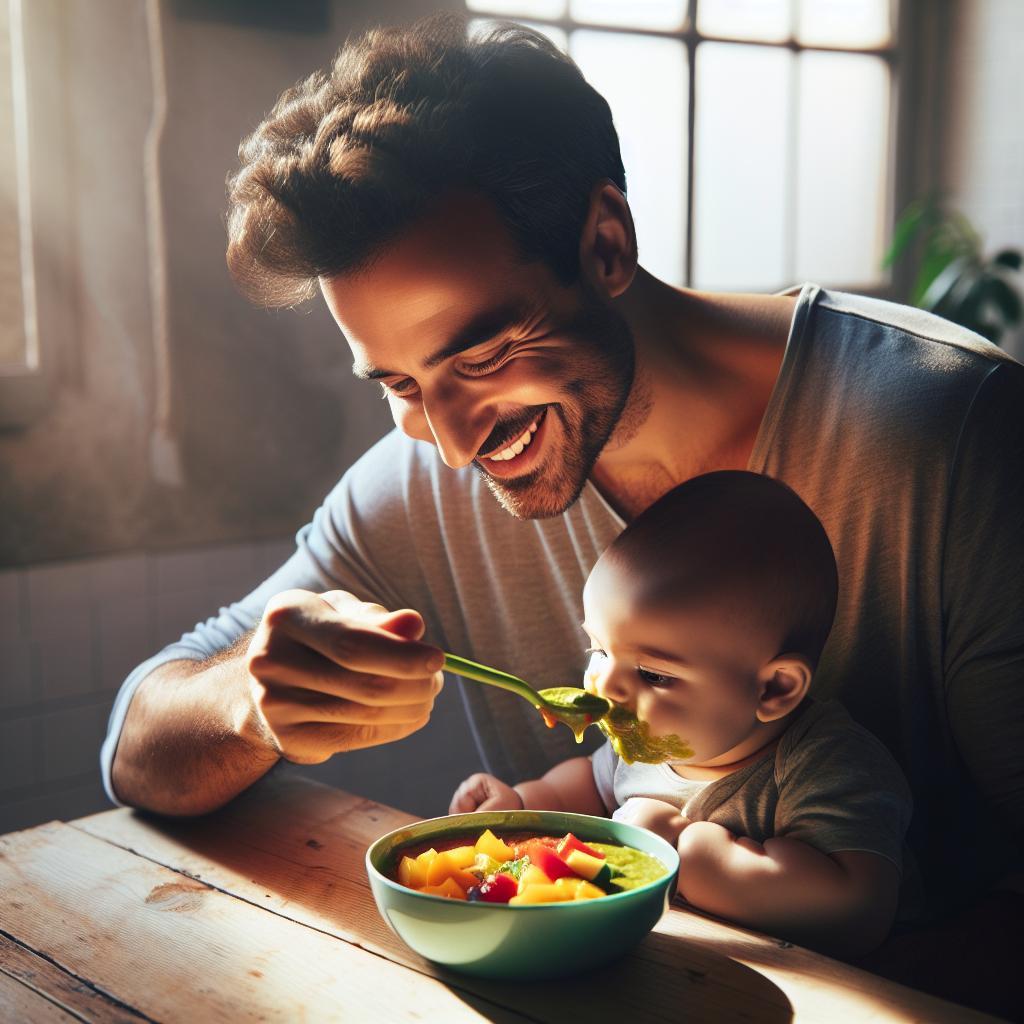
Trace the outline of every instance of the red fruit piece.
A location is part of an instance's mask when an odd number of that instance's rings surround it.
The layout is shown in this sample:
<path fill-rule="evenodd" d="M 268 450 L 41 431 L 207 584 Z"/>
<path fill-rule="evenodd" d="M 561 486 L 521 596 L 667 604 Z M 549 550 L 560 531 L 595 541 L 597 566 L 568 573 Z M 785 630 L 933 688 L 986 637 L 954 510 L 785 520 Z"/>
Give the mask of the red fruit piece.
<path fill-rule="evenodd" d="M 567 857 L 574 849 L 593 857 L 601 859 L 605 859 L 605 855 L 585 844 L 574 836 L 572 833 L 569 833 L 558 843 L 557 850 L 558 855 L 563 858 Z"/>
<path fill-rule="evenodd" d="M 488 877 L 478 888 L 478 899 L 482 901 L 500 903 L 508 903 L 511 898 L 517 894 L 518 886 L 515 880 L 509 875 L 502 873 L 498 873 Z"/>
<path fill-rule="evenodd" d="M 577 875 L 549 845 L 538 843 L 528 844 L 527 852 L 531 863 L 541 869 L 553 882 L 561 877 L 571 877 Z"/>

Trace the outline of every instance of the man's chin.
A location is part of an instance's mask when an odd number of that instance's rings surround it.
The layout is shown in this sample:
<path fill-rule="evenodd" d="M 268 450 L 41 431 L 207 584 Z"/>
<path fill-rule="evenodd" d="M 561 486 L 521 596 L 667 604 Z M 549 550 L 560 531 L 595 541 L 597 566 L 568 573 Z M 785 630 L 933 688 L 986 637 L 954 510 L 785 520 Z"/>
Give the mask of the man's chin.
<path fill-rule="evenodd" d="M 478 471 L 483 475 L 489 489 L 504 510 L 516 518 L 526 520 L 557 517 L 568 510 L 578 499 L 586 482 L 585 475 L 576 486 L 566 479 L 561 486 L 553 487 L 543 479 L 543 472 L 539 469 L 514 480 L 499 480 L 491 476 L 485 469 L 474 463 Z"/>

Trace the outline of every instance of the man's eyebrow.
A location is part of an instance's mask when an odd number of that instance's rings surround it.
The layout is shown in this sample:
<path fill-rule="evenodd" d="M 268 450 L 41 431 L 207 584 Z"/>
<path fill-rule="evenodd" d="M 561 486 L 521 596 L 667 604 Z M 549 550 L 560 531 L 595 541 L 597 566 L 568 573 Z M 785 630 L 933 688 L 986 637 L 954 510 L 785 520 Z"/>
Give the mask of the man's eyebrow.
<path fill-rule="evenodd" d="M 482 344 L 527 321 L 532 314 L 532 307 L 523 300 L 513 300 L 476 314 L 457 330 L 447 344 L 427 357 L 422 363 L 423 369 L 432 369 L 451 357 Z M 403 375 L 394 371 L 375 367 L 365 363 L 355 363 L 352 373 L 360 379 L 370 380 Z"/>

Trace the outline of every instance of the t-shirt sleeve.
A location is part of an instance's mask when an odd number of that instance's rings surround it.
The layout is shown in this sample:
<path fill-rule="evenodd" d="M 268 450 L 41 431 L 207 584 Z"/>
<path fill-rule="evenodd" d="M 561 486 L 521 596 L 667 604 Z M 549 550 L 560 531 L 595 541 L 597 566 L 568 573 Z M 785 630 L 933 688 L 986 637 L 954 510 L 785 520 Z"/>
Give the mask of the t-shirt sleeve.
<path fill-rule="evenodd" d="M 851 721 L 845 726 L 805 737 L 790 750 L 778 779 L 779 795 L 774 824 L 776 836 L 800 840 L 827 854 L 848 851 L 864 851 L 879 854 L 903 869 L 902 847 L 912 812 L 912 800 L 908 784 L 895 760 L 878 740 Z"/>
<path fill-rule="evenodd" d="M 591 760 L 595 784 L 606 810 L 610 816 L 617 806 L 614 792 L 614 776 L 617 760 L 617 756 L 611 746 L 610 742 L 607 741 L 591 755 Z"/>
<path fill-rule="evenodd" d="M 943 564 L 942 602 L 945 639 L 944 682 L 949 721 L 959 753 L 972 779 L 989 807 L 1024 847 L 1024 367 L 1008 360 L 995 365 L 979 388 L 960 437 L 952 479 Z"/>
<path fill-rule="evenodd" d="M 407 533 L 407 507 L 403 495 L 414 469 L 415 457 L 404 440 L 394 431 L 375 445 L 348 471 L 307 524 L 296 534 L 296 549 L 289 559 L 250 594 L 226 607 L 136 667 L 123 682 L 113 705 L 100 757 L 103 782 L 109 799 L 118 804 L 111 782 L 112 763 L 131 700 L 142 681 L 158 667 L 175 660 L 204 660 L 226 650 L 257 625 L 270 598 L 288 589 L 300 589 L 313 591 L 344 590 L 394 609 L 408 605 L 395 585 L 397 561 L 408 555 L 399 539 Z"/>

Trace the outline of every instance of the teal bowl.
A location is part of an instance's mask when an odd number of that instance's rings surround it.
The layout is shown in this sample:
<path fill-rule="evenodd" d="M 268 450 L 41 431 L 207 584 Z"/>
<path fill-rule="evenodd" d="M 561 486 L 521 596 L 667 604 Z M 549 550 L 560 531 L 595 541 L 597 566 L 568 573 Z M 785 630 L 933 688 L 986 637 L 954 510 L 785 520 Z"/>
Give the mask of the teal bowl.
<path fill-rule="evenodd" d="M 422 821 L 388 833 L 370 846 L 366 855 L 366 869 L 379 912 L 391 929 L 415 952 L 450 969 L 477 976 L 502 979 L 537 979 L 563 976 L 605 964 L 632 949 L 657 924 L 675 890 L 679 861 L 676 849 L 654 833 L 628 824 L 594 816 L 549 811 L 507 810 L 454 815 Z M 596 899 L 548 904 L 516 906 L 449 899 L 408 889 L 387 876 L 396 863 L 395 850 L 406 845 L 467 834 L 477 836 L 487 827 L 496 832 L 527 831 L 558 836 L 570 831 L 584 842 L 620 843 L 648 853 L 666 865 L 666 876 L 640 887 Z"/>

